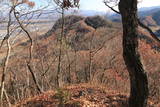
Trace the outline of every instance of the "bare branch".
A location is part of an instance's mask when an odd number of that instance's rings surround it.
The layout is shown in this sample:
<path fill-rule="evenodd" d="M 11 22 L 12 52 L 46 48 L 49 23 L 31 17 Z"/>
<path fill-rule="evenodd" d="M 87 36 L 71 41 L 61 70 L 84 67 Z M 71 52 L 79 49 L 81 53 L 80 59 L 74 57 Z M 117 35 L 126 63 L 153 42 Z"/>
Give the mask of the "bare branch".
<path fill-rule="evenodd" d="M 8 106 L 11 107 L 11 104 L 6 90 L 4 90 L 4 92 L 6 99 L 8 103 Z"/>
<path fill-rule="evenodd" d="M 160 40 L 154 32 L 147 26 L 143 24 L 140 20 L 141 19 L 138 19 L 138 23 L 142 28 L 146 29 L 155 40 L 159 43 L 160 43 Z M 108 3 L 104 1 L 105 5 L 113 11 L 118 14 L 122 14 L 120 12 L 116 10 L 112 7 L 107 4 Z"/>
<path fill-rule="evenodd" d="M 24 27 L 20 21 L 18 16 L 17 16 L 15 8 L 14 9 L 14 15 L 18 23 L 21 28 L 26 34 L 28 37 L 30 41 L 30 45 L 29 54 L 29 60 L 28 62 L 29 64 L 32 58 L 32 51 L 33 45 L 33 41 L 29 33 Z"/>
<path fill-rule="evenodd" d="M 160 43 L 160 40 L 154 32 L 153 34 L 153 32 L 149 27 L 144 24 L 138 19 L 138 23 L 142 28 L 146 29 L 155 40 L 159 43 Z"/>
<path fill-rule="evenodd" d="M 93 51 L 91 52 L 93 52 L 93 56 L 103 48 L 104 48 L 106 41 L 104 41 L 101 46 L 97 49 Z"/>
<path fill-rule="evenodd" d="M 3 96 L 5 88 L 4 86 L 5 84 L 5 79 L 7 70 L 8 62 L 10 55 L 11 49 L 10 42 L 9 38 L 10 40 L 10 28 L 11 16 L 12 10 L 11 8 L 9 15 L 10 16 L 7 27 L 7 35 L 3 40 L 1 46 L 2 46 L 4 41 L 7 40 L 7 49 L 8 47 L 7 52 L 3 66 L 2 70 L 3 68 L 2 74 L 0 88 L 0 103 L 2 107 L 3 105 Z"/>
<path fill-rule="evenodd" d="M 3 39 L 0 45 L 0 49 L 1 49 L 4 42 L 6 40 L 10 37 L 10 29 L 9 31 L 11 24 L 11 14 L 13 10 L 11 7 L 9 14 L 9 18 L 7 28 L 7 34 Z"/>
<path fill-rule="evenodd" d="M 32 69 L 30 63 L 31 65 L 32 55 L 33 41 L 29 33 L 24 27 L 22 23 L 20 21 L 18 15 L 17 17 L 17 13 L 15 7 L 13 8 L 14 16 L 16 19 L 18 23 L 21 28 L 26 34 L 28 37 L 30 41 L 29 55 L 29 61 L 27 61 L 27 66 L 32 76 L 34 82 L 38 91 L 41 93 L 43 92 L 39 85 L 37 81 L 37 79 Z"/>
<path fill-rule="evenodd" d="M 109 6 L 107 2 L 105 1 L 104 0 L 104 4 L 113 11 L 118 14 L 119 14 L 121 13 L 113 8 L 114 7 Z"/>
<path fill-rule="evenodd" d="M 43 92 L 39 85 L 37 81 L 36 75 L 34 73 L 30 65 L 30 64 L 27 63 L 27 66 L 32 76 L 34 82 L 38 91 L 41 93 Z"/>

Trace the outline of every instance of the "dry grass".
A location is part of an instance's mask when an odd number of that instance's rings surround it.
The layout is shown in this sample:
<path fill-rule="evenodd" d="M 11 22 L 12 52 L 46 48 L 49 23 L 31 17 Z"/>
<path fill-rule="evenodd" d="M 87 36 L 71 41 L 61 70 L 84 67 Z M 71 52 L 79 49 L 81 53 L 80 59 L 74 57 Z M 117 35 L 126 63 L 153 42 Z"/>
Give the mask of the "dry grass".
<path fill-rule="evenodd" d="M 117 93 L 102 89 L 96 86 L 94 86 L 87 84 L 77 84 L 79 85 L 74 85 L 64 88 L 64 90 L 69 92 L 70 94 L 70 100 L 64 104 L 64 107 L 105 107 L 103 106 L 108 107 L 127 107 L 127 95 L 124 94 L 124 95 Z M 40 107 L 38 106 L 45 107 L 54 107 L 58 106 L 58 102 L 59 103 L 55 97 L 56 91 L 49 91 L 45 93 L 40 95 L 33 98 L 28 99 L 14 106 L 15 107 Z"/>

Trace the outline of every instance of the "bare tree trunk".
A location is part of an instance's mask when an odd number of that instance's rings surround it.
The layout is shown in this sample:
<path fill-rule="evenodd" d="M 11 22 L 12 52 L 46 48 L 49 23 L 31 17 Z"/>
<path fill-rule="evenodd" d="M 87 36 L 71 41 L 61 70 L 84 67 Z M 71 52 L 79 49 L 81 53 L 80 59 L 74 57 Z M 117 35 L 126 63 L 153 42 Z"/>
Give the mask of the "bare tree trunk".
<path fill-rule="evenodd" d="M 75 61 L 74 66 L 74 70 L 75 80 L 76 84 L 78 80 L 77 73 L 77 50 L 75 48 L 74 53 L 74 63 Z"/>
<path fill-rule="evenodd" d="M 92 66 L 93 62 L 92 59 L 93 61 L 92 48 L 91 47 L 93 46 L 90 46 L 89 55 L 89 80 L 91 84 L 92 76 Z M 90 45 L 91 45 L 91 44 L 90 43 Z"/>
<path fill-rule="evenodd" d="M 11 50 L 10 41 L 10 32 L 11 18 L 11 14 L 13 10 L 12 9 L 11 7 L 9 14 L 9 18 L 7 28 L 7 34 L 5 38 L 3 40 L 1 44 L 0 50 L 2 46 L 4 41 L 6 40 L 7 42 L 7 49 L 8 47 L 7 52 L 4 63 L 3 68 L 1 80 L 0 89 L 0 103 L 2 107 L 3 105 L 3 96 L 5 88 L 4 86 L 5 84 L 6 73 L 7 71 L 8 62 L 10 55 Z"/>
<path fill-rule="evenodd" d="M 7 48 L 8 46 L 6 58 L 4 64 L 2 75 L 1 85 L 0 90 L 1 91 L 0 96 L 0 101 L 2 107 L 3 104 L 3 98 L 5 87 L 4 88 L 6 75 L 7 70 L 8 62 L 10 55 L 11 47 L 9 41 L 9 39 L 7 39 Z"/>
<path fill-rule="evenodd" d="M 36 76 L 31 67 L 30 64 L 27 63 L 27 66 L 31 74 L 36 87 L 38 91 L 38 92 L 42 93 L 43 91 L 40 86 L 37 80 Z"/>
<path fill-rule="evenodd" d="M 8 103 L 8 107 L 9 107 L 13 106 L 11 104 L 7 93 L 5 89 L 4 92 L 6 99 Z"/>
<path fill-rule="evenodd" d="M 59 43 L 60 41 L 59 46 L 60 44 L 59 51 L 58 64 L 57 72 L 56 79 L 56 87 L 59 88 L 60 86 L 59 80 L 61 71 L 61 64 L 62 50 L 62 44 L 64 33 L 64 8 L 62 8 L 62 14 L 61 12 L 62 16 L 62 20 L 61 33 Z"/>
<path fill-rule="evenodd" d="M 70 85 L 71 83 L 71 63 L 70 58 L 68 52 L 68 50 L 66 50 L 67 59 L 68 61 L 67 60 L 68 64 L 68 75 L 67 80 Z"/>
<path fill-rule="evenodd" d="M 92 68 L 93 60 L 92 62 L 93 58 L 93 53 L 92 55 L 93 52 L 92 47 L 93 43 L 93 39 L 95 35 L 96 30 L 92 33 L 89 45 L 89 80 L 91 84 L 92 76 Z"/>
<path fill-rule="evenodd" d="M 138 50 L 138 27 L 137 8 L 137 0 L 120 0 L 119 7 L 120 12 L 122 16 L 123 30 L 123 56 L 129 73 L 130 79 L 130 86 L 131 88 L 129 102 L 129 107 L 146 107 L 147 103 L 148 93 L 148 83 L 147 76 L 145 72 L 142 64 L 140 60 L 140 56 Z"/>
<path fill-rule="evenodd" d="M 14 15 L 14 16 L 20 27 L 26 34 L 28 37 L 30 41 L 29 54 L 29 61 L 28 59 L 27 64 L 28 70 L 29 70 L 31 74 L 36 87 L 39 92 L 42 93 L 43 92 L 41 88 L 38 83 L 37 79 L 31 67 L 32 53 L 33 45 L 33 41 L 29 33 L 24 27 L 22 23 L 20 21 L 18 16 L 17 16 L 15 7 L 13 7 Z"/>

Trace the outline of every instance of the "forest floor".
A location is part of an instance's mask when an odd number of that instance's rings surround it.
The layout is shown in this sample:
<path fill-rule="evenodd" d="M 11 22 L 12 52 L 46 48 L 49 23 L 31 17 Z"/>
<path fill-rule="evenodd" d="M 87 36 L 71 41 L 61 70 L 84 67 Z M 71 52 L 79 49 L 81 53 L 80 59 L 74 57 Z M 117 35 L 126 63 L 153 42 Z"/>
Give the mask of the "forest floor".
<path fill-rule="evenodd" d="M 44 93 L 29 99 L 23 101 L 15 105 L 14 107 L 128 107 L 128 96 L 127 94 L 123 94 L 117 93 L 114 91 L 106 90 L 106 88 L 94 86 L 86 84 L 79 84 L 81 85 L 76 85 L 68 86 L 64 88 L 59 89 L 55 91 L 48 91 Z M 150 101 L 148 103 L 149 106 L 147 107 L 159 107 L 158 105 L 156 106 Z"/>

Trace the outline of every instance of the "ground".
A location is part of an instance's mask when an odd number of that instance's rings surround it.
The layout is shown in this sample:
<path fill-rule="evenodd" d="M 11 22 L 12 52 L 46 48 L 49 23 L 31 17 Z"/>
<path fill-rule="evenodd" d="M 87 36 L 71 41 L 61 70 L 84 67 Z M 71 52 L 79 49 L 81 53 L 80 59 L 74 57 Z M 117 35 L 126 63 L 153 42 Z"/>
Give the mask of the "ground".
<path fill-rule="evenodd" d="M 101 87 L 90 85 L 92 84 L 81 84 L 77 85 L 74 85 L 59 89 L 55 91 L 49 91 L 39 95 L 32 98 L 27 99 L 15 105 L 14 107 L 128 107 L 128 95 L 124 93 L 122 94 L 115 92 L 116 91 L 107 90 L 107 88 L 101 86 Z M 149 106 L 147 107 L 158 107 L 158 105 L 155 106 L 151 101 L 148 102 Z M 62 102 L 61 106 L 60 103 L 60 102 Z"/>

